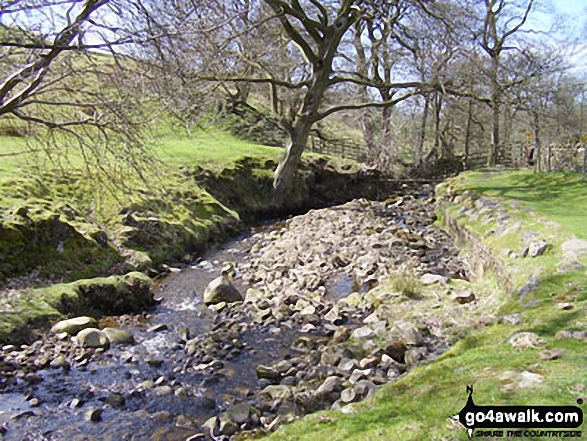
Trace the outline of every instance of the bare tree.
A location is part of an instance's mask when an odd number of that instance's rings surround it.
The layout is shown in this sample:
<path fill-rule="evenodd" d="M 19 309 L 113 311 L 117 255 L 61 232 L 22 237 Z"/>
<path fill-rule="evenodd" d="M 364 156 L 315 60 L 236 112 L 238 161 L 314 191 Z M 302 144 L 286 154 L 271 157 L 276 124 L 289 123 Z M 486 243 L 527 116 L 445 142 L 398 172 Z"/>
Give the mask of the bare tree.
<path fill-rule="evenodd" d="M 154 27 L 167 29 L 169 33 L 181 37 L 171 38 L 158 48 L 163 59 L 169 59 L 178 54 L 188 68 L 183 71 L 194 80 L 230 84 L 265 84 L 270 88 L 273 97 L 282 95 L 284 91 L 291 91 L 300 97 L 300 106 L 290 112 L 281 114 L 281 121 L 289 136 L 284 155 L 275 172 L 274 185 L 278 199 L 283 198 L 289 189 L 312 128 L 316 123 L 337 112 L 375 107 L 389 107 L 422 92 L 422 82 L 413 78 L 382 76 L 377 69 L 359 70 L 350 51 L 353 26 L 376 15 L 383 4 L 398 8 L 408 5 L 422 8 L 425 2 L 417 0 L 396 0 L 389 2 L 378 2 L 346 0 L 336 1 L 263 0 L 254 14 L 248 12 L 246 25 L 238 2 L 176 2 L 171 6 L 153 1 L 145 14 Z M 347 85 L 369 87 L 386 92 L 385 96 L 362 96 L 363 100 L 351 96 L 345 103 L 329 103 L 329 93 Z M 301 65 L 292 67 L 287 73 L 273 68 L 271 55 L 281 51 L 297 51 Z M 245 58 L 234 39 L 254 36 L 258 29 L 274 29 L 260 37 L 262 50 L 248 50 Z M 213 54 L 209 62 L 204 62 L 205 54 Z M 243 22 L 235 27 L 236 21 Z M 192 54 L 188 48 L 195 48 Z"/>
<path fill-rule="evenodd" d="M 144 105 L 152 92 L 148 70 L 142 69 L 141 62 L 128 57 L 121 49 L 126 45 L 140 41 L 143 37 L 112 23 L 116 21 L 117 11 L 124 6 L 119 0 L 14 0 L 0 5 L 0 118 L 26 128 L 38 136 L 50 157 L 57 161 L 63 160 L 71 143 L 80 152 L 89 171 L 100 171 L 114 181 L 128 165 L 140 173 L 140 164 L 145 158 L 141 133 L 147 122 Z"/>

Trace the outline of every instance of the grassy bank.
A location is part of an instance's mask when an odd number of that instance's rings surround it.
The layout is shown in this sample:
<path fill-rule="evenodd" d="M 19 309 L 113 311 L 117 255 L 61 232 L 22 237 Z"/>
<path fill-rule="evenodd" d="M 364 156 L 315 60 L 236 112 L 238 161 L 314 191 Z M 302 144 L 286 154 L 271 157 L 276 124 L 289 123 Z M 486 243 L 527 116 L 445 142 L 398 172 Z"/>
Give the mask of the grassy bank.
<path fill-rule="evenodd" d="M 471 255 L 486 247 L 492 250 L 496 268 L 481 270 L 471 286 L 478 298 L 493 297 L 497 303 L 495 311 L 487 310 L 476 325 L 459 335 L 455 346 L 434 362 L 421 366 L 399 380 L 380 389 L 374 398 L 341 411 L 327 411 L 308 416 L 293 424 L 284 426 L 268 438 L 274 440 L 313 440 L 317 439 L 350 440 L 465 440 L 469 438 L 462 426 L 449 418 L 464 407 L 467 397 L 465 385 L 473 385 L 476 405 L 576 405 L 579 399 L 585 400 L 587 381 L 585 339 L 568 338 L 571 331 L 587 331 L 587 286 L 585 271 L 578 266 L 559 272 L 563 244 L 575 235 L 583 238 L 587 232 L 585 197 L 587 186 L 581 177 L 523 172 L 496 173 L 464 173 L 437 189 L 441 200 L 439 207 L 445 226 L 450 224 L 462 234 L 474 235 L 477 242 L 466 247 Z M 522 258 L 521 254 L 528 240 L 524 233 L 531 233 L 532 240 L 545 239 L 549 245 L 543 256 Z M 587 256 L 581 256 L 576 263 L 587 265 Z M 521 339 L 519 332 L 534 333 Z M 536 439 L 531 436 L 514 439 Z M 506 229 L 500 232 L 500 224 Z"/>

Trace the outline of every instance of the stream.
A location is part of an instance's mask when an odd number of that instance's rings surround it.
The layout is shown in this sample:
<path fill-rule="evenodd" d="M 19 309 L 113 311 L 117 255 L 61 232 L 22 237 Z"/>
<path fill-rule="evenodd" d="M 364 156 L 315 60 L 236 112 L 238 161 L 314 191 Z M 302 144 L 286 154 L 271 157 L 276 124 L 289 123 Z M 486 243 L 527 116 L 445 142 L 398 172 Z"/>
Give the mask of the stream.
<path fill-rule="evenodd" d="M 270 431 L 309 412 L 327 408 L 340 408 L 369 396 L 384 383 L 395 380 L 414 366 L 435 358 L 448 348 L 449 341 L 433 318 L 426 318 L 415 324 L 382 312 L 365 299 L 369 292 L 380 292 L 382 299 L 402 297 L 397 288 L 377 291 L 379 283 L 391 277 L 431 278 L 442 284 L 451 279 L 467 280 L 467 269 L 450 237 L 436 227 L 432 196 L 427 194 L 378 202 L 358 200 L 255 228 L 156 283 L 154 297 L 161 300 L 153 309 L 133 315 L 101 318 L 100 327 L 117 327 L 133 334 L 135 345 L 111 345 L 109 349 L 80 348 L 74 337 L 47 334 L 42 340 L 21 347 L 5 346 L 1 351 L 0 390 L 0 440 L 190 440 L 229 437 L 241 430 Z M 224 262 L 232 262 L 237 272 L 233 284 L 245 298 L 244 302 L 209 308 L 204 305 L 202 295 L 209 283 L 220 275 Z"/>

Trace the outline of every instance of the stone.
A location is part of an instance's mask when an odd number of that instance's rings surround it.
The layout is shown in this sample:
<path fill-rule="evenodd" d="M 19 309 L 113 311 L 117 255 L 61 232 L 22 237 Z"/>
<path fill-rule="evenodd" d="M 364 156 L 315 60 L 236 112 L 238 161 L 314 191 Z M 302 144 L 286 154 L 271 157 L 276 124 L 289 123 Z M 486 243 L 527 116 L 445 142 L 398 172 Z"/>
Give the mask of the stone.
<path fill-rule="evenodd" d="M 357 367 L 357 362 L 353 359 L 348 358 L 345 358 L 341 359 L 337 367 L 341 372 L 350 373 L 353 369 Z"/>
<path fill-rule="evenodd" d="M 84 416 L 87 421 L 96 422 L 97 422 L 101 421 L 102 417 L 103 410 L 99 408 L 90 408 L 92 409 L 88 409 L 85 413 Z"/>
<path fill-rule="evenodd" d="M 405 364 L 409 366 L 413 366 L 417 364 L 418 362 L 424 358 L 424 352 L 423 348 L 411 348 L 406 351 L 406 352 L 404 356 Z"/>
<path fill-rule="evenodd" d="M 363 369 L 376 367 L 379 362 L 379 358 L 374 356 L 373 357 L 369 357 L 361 359 L 359 363 L 359 366 Z"/>
<path fill-rule="evenodd" d="M 522 253 L 522 257 L 528 257 L 533 258 L 537 257 L 542 256 L 549 246 L 546 241 L 542 240 L 535 242 L 531 242 L 529 246 L 524 249 Z"/>
<path fill-rule="evenodd" d="M 77 341 L 82 347 L 93 348 L 98 348 L 109 349 L 110 343 L 105 333 L 96 328 L 87 328 L 80 331 L 76 336 Z"/>
<path fill-rule="evenodd" d="M 64 332 L 72 336 L 76 335 L 82 330 L 89 328 L 96 328 L 98 324 L 97 320 L 91 317 L 83 316 L 61 321 L 57 323 L 51 328 L 50 332 L 53 334 L 59 334 Z"/>
<path fill-rule="evenodd" d="M 356 393 L 354 387 L 350 387 L 346 389 L 344 389 L 341 393 L 341 395 L 340 400 L 345 403 L 350 403 L 354 401 L 356 396 Z"/>
<path fill-rule="evenodd" d="M 69 369 L 70 365 L 67 360 L 65 356 L 66 355 L 60 355 L 51 361 L 49 365 L 53 368 L 60 368 Z"/>
<path fill-rule="evenodd" d="M 375 383 L 366 379 L 364 379 L 357 382 L 354 387 L 357 397 L 361 399 L 371 396 L 378 388 Z"/>
<path fill-rule="evenodd" d="M 587 240 L 580 239 L 576 237 L 567 241 L 562 244 L 562 252 L 563 256 L 562 258 L 562 262 L 575 261 L 587 254 Z"/>
<path fill-rule="evenodd" d="M 517 325 L 521 323 L 521 317 L 522 317 L 520 313 L 516 313 L 516 314 L 505 315 L 500 318 L 500 322 L 508 323 L 509 324 L 513 325 Z"/>
<path fill-rule="evenodd" d="M 338 307 L 339 306 L 333 306 L 324 316 L 325 321 L 334 322 L 340 319 L 340 311 Z"/>
<path fill-rule="evenodd" d="M 243 403 L 231 406 L 227 411 L 228 417 L 229 415 L 230 420 L 239 425 L 245 424 L 249 422 L 251 414 L 251 406 L 246 403 Z"/>
<path fill-rule="evenodd" d="M 153 420 L 160 421 L 168 421 L 173 420 L 174 416 L 172 412 L 163 410 L 165 411 L 159 411 L 152 414 L 151 417 Z"/>
<path fill-rule="evenodd" d="M 538 334 L 530 332 L 518 332 L 511 337 L 508 341 L 513 347 L 519 350 L 530 349 L 536 348 L 547 343 L 546 340 L 542 339 Z"/>
<path fill-rule="evenodd" d="M 376 323 L 380 321 L 379 317 L 378 317 L 376 312 L 373 312 L 373 313 L 366 317 L 363 321 L 364 324 L 372 324 Z"/>
<path fill-rule="evenodd" d="M 161 397 L 164 396 L 172 395 L 173 393 L 173 389 L 169 386 L 167 385 L 163 385 L 165 386 L 159 386 L 157 387 L 153 390 L 154 394 Z"/>
<path fill-rule="evenodd" d="M 168 330 L 168 326 L 165 324 L 157 324 L 152 326 L 147 329 L 147 332 L 153 333 L 160 332 Z"/>
<path fill-rule="evenodd" d="M 261 393 L 269 396 L 271 400 L 276 400 L 278 399 L 283 401 L 288 399 L 292 397 L 292 391 L 290 387 L 283 385 L 270 385 L 265 387 Z"/>
<path fill-rule="evenodd" d="M 550 361 L 559 359 L 566 352 L 563 350 L 547 350 L 540 352 L 539 356 L 541 360 Z"/>
<path fill-rule="evenodd" d="M 385 354 L 392 358 L 396 362 L 400 363 L 404 363 L 405 355 L 407 348 L 404 342 L 397 340 L 393 340 L 389 342 L 384 350 Z"/>
<path fill-rule="evenodd" d="M 453 296 L 453 300 L 457 303 L 462 305 L 467 304 L 472 302 L 476 299 L 475 294 L 471 291 L 462 291 L 457 293 Z"/>
<path fill-rule="evenodd" d="M 418 346 L 422 344 L 423 340 L 422 336 L 415 326 L 407 322 L 395 324 L 395 328 L 399 335 L 402 342 L 407 345 L 411 345 Z"/>
<path fill-rule="evenodd" d="M 516 389 L 527 388 L 536 388 L 541 386 L 543 382 L 544 378 L 542 375 L 534 373 L 528 371 L 524 371 L 521 373 L 513 371 L 507 371 L 498 378 L 506 383 L 503 388 L 504 391 L 509 392 L 515 391 Z"/>
<path fill-rule="evenodd" d="M 219 431 L 220 435 L 228 436 L 229 437 L 233 435 L 239 430 L 239 426 L 233 422 L 231 421 L 221 421 L 220 425 L 219 426 Z"/>
<path fill-rule="evenodd" d="M 316 395 L 319 397 L 332 394 L 332 393 L 340 391 L 342 387 L 343 382 L 342 378 L 335 376 L 328 376 L 316 391 Z"/>
<path fill-rule="evenodd" d="M 107 337 L 111 344 L 118 345 L 134 345 L 135 341 L 133 336 L 130 332 L 116 328 L 104 328 L 102 331 Z"/>
<path fill-rule="evenodd" d="M 586 269 L 585 266 L 580 263 L 576 261 L 572 261 L 567 263 L 563 262 L 559 263 L 558 273 L 563 273 L 575 271 L 583 271 Z"/>
<path fill-rule="evenodd" d="M 349 379 L 351 383 L 351 384 L 355 384 L 359 381 L 365 379 L 372 373 L 372 369 L 366 369 L 362 370 L 360 369 L 355 369 L 352 373 Z"/>
<path fill-rule="evenodd" d="M 444 284 L 449 280 L 445 277 L 439 275 L 427 273 L 421 276 L 420 280 L 423 284 L 428 285 L 434 284 L 437 283 Z"/>
<path fill-rule="evenodd" d="M 263 365 L 258 365 L 256 368 L 256 373 L 258 378 L 262 379 L 264 378 L 270 380 L 278 380 L 282 377 L 281 376 L 280 372 L 276 369 L 275 368 Z"/>
<path fill-rule="evenodd" d="M 556 307 L 560 310 L 570 310 L 574 308 L 574 306 L 572 303 L 560 302 L 562 303 L 557 303 Z"/>
<path fill-rule="evenodd" d="M 355 329 L 352 333 L 351 335 L 353 338 L 360 339 L 364 339 L 371 338 L 375 336 L 375 332 L 369 327 L 366 326 Z"/>
<path fill-rule="evenodd" d="M 320 363 L 324 365 L 333 366 L 337 365 L 340 361 L 341 357 L 340 353 L 334 352 L 323 352 L 321 356 Z"/>
<path fill-rule="evenodd" d="M 202 431 L 207 435 L 208 435 L 212 438 L 213 438 L 219 435 L 219 431 L 220 421 L 218 417 L 214 416 L 210 418 L 201 426 Z"/>
<path fill-rule="evenodd" d="M 234 287 L 227 276 L 223 275 L 211 281 L 205 290 L 203 297 L 206 305 L 216 304 L 222 302 L 231 303 L 243 301 L 243 298 L 239 291 Z"/>

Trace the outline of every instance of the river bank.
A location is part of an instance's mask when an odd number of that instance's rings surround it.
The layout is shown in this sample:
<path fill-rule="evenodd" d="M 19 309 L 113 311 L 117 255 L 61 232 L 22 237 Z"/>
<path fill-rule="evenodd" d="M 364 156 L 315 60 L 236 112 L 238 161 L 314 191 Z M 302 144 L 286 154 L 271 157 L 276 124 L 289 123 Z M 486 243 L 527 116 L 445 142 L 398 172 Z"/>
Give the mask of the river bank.
<path fill-rule="evenodd" d="M 155 292 L 161 303 L 146 314 L 111 317 L 99 324 L 131 333 L 134 344 L 87 348 L 67 334 L 49 334 L 27 347 L 4 347 L 3 395 L 13 407 L 3 413 L 7 424 L 6 439 L 44 436 L 53 439 L 74 439 L 78 433 L 98 439 L 184 439 L 200 432 L 204 436 L 230 435 L 242 430 L 272 431 L 284 423 L 320 409 L 344 406 L 371 396 L 380 386 L 403 376 L 412 369 L 439 356 L 458 339 L 458 334 L 483 315 L 484 301 L 473 302 L 474 296 L 467 292 L 468 264 L 460 260 L 450 237 L 433 225 L 436 219 L 432 195 L 426 193 L 417 198 L 407 195 L 380 202 L 360 199 L 335 207 L 317 210 L 260 229 L 224 247 L 165 279 Z M 201 297 L 208 282 L 218 276 L 224 260 L 232 261 L 237 273 L 235 284 L 244 296 L 244 302 L 206 308 Z"/>

